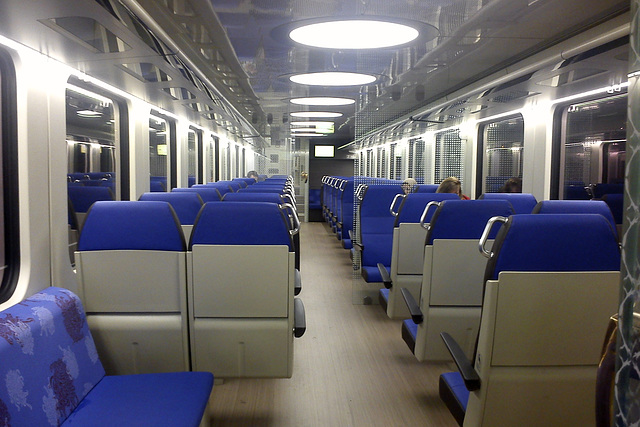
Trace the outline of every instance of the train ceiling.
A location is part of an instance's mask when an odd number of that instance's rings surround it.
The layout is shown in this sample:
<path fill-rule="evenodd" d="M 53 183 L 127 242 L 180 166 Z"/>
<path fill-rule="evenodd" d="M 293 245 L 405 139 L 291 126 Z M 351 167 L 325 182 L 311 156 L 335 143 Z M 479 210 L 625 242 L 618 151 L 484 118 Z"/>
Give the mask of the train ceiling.
<path fill-rule="evenodd" d="M 628 23 L 629 0 L 197 0 L 31 0 L 28 6 L 20 0 L 0 1 L 0 33 L 97 78 L 125 90 L 168 111 L 184 110 L 193 122 L 209 121 L 256 147 L 279 143 L 290 135 L 293 112 L 319 109 L 290 104 L 290 98 L 321 95 L 349 97 L 357 101 L 351 106 L 323 108 L 344 114 L 335 120 L 334 133 L 321 139 L 339 145 L 404 126 L 409 115 L 416 114 L 415 128 L 429 126 L 450 127 L 461 114 L 482 113 L 513 100 L 520 100 L 578 81 L 600 78 L 611 85 L 611 67 L 617 75 L 626 76 L 627 46 L 615 46 L 610 51 L 587 57 L 580 64 L 565 60 L 562 68 L 551 66 L 474 96 L 445 103 L 438 110 L 425 112 L 427 106 L 448 98 L 465 86 L 501 70 L 613 18 Z M 288 41 L 285 29 L 309 18 L 368 17 L 416 21 L 425 32 L 416 40 L 400 47 L 369 50 L 342 50 L 305 47 Z M 337 71 L 371 73 L 377 77 L 374 83 L 356 87 L 322 87 L 292 83 L 288 77 L 299 72 Z"/>
<path fill-rule="evenodd" d="M 598 24 L 629 9 L 629 1 L 606 0 L 349 0 L 165 0 L 174 11 L 197 10 L 187 22 L 212 19 L 201 14 L 207 9 L 203 3 L 210 4 L 235 53 L 234 65 L 243 67 L 239 80 L 246 80 L 257 99 L 258 108 L 248 113 L 254 123 L 261 122 L 260 131 L 279 137 L 286 136 L 291 112 L 318 108 L 294 106 L 289 102 L 290 98 L 309 96 L 346 96 L 356 99 L 355 105 L 331 109 L 345 114 L 334 126 L 338 137 L 352 139 L 372 132 L 399 117 L 416 110 L 466 85 L 574 35 L 578 31 Z M 418 21 L 429 34 L 424 38 L 399 48 L 354 51 L 305 47 L 287 41 L 280 33 L 294 23 L 314 18 L 361 16 Z M 287 77 L 298 72 L 338 71 L 371 73 L 380 77 L 374 84 L 354 88 L 307 86 L 290 82 Z M 145 5 L 153 0 L 140 0 L 140 4 Z"/>

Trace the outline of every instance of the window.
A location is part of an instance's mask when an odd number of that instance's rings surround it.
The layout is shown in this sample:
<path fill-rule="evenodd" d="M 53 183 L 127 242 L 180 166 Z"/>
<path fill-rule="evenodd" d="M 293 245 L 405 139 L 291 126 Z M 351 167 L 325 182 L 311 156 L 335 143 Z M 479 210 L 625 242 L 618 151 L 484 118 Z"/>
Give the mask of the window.
<path fill-rule="evenodd" d="M 0 192 L 0 234 L 4 243 L 0 246 L 0 303 L 8 300 L 15 288 L 19 271 L 19 247 L 18 200 L 17 170 L 18 166 L 17 151 L 16 95 L 15 80 L 15 72 L 10 57 L 0 50 L 0 181 L 2 181 L 2 192 Z"/>
<path fill-rule="evenodd" d="M 67 190 L 69 201 L 69 254 L 72 265 L 74 265 L 74 253 L 77 247 L 78 234 L 91 203 L 84 201 L 111 200 L 120 200 L 121 189 L 118 162 L 119 133 L 118 106 L 111 98 L 80 86 L 69 84 L 66 91 L 67 174 Z M 88 189 L 83 192 L 78 188 L 91 188 L 90 195 Z"/>
<path fill-rule="evenodd" d="M 439 183 L 448 177 L 454 176 L 464 182 L 464 172 L 463 163 L 465 155 L 464 144 L 460 138 L 458 129 L 439 133 L 436 135 L 435 152 L 435 183 Z"/>
<path fill-rule="evenodd" d="M 478 169 L 484 172 L 481 180 L 484 184 L 481 192 L 498 192 L 507 180 L 512 177 L 522 178 L 523 156 L 524 122 L 522 115 L 490 123 L 484 126 L 480 143 L 483 145 L 484 158 L 482 168 Z"/>
<path fill-rule="evenodd" d="M 169 191 L 169 156 L 170 128 L 166 119 L 153 115 L 149 119 L 149 162 L 150 184 L 150 191 L 155 192 Z"/>
<path fill-rule="evenodd" d="M 201 170 L 197 167 L 202 163 L 197 160 L 201 157 L 202 139 L 202 132 L 190 127 L 188 132 L 187 155 L 187 159 L 188 165 L 187 169 L 188 177 L 188 187 L 190 187 L 198 182 L 198 180 L 202 175 Z"/>
<path fill-rule="evenodd" d="M 586 190 L 598 183 L 611 184 L 623 184 L 626 155 L 627 94 L 621 94 L 607 98 L 592 100 L 564 106 L 556 117 L 561 120 L 561 133 L 559 178 L 557 188 L 557 194 L 560 199 L 585 199 L 591 196 Z"/>

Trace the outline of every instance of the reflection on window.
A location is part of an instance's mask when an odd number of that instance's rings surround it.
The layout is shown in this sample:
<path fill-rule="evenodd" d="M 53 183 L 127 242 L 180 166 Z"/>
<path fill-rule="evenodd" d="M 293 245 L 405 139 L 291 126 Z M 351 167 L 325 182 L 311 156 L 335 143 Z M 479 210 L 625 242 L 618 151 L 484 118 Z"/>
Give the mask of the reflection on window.
<path fill-rule="evenodd" d="M 150 178 L 150 191 L 155 192 L 168 191 L 168 185 L 167 181 L 168 175 L 168 158 L 169 126 L 165 119 L 155 116 L 151 116 L 149 120 L 149 156 Z"/>
<path fill-rule="evenodd" d="M 75 86 L 69 85 L 66 92 L 67 171 L 67 189 L 69 201 L 69 251 L 72 264 L 74 263 L 74 254 L 77 242 L 78 232 L 81 228 L 87 211 L 93 202 L 100 200 L 115 200 L 118 194 L 116 159 L 117 155 L 116 109 L 112 100 L 103 96 Z"/>
<path fill-rule="evenodd" d="M 483 136 L 485 151 L 485 161 L 483 167 L 485 173 L 484 180 L 484 192 L 498 192 L 508 179 L 514 177 L 522 178 L 523 155 L 524 121 L 521 115 L 517 117 L 502 120 L 488 124 L 484 129 Z"/>
<path fill-rule="evenodd" d="M 624 172 L 626 157 L 626 145 L 627 95 L 621 94 L 613 97 L 569 105 L 563 109 L 563 122 L 562 148 L 560 172 L 560 199 L 586 199 L 594 196 L 592 189 L 599 183 L 621 185 L 624 181 Z"/>

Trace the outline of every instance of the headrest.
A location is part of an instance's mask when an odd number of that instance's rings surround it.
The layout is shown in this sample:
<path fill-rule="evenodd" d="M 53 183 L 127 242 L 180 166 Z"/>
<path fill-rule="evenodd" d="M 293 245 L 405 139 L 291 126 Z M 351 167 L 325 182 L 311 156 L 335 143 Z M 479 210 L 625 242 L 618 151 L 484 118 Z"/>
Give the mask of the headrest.
<path fill-rule="evenodd" d="M 241 191 L 237 193 L 228 193 L 223 196 L 223 201 L 251 202 L 268 202 L 280 204 L 284 203 L 281 197 L 278 193 L 266 192 L 247 192 Z"/>
<path fill-rule="evenodd" d="M 436 211 L 431 219 L 427 233 L 426 244 L 431 245 L 435 239 L 479 239 L 481 236 L 487 222 L 491 218 L 495 216 L 502 216 L 506 217 L 510 216 L 513 212 L 511 205 L 505 200 L 444 200 Z M 498 226 L 493 228 L 497 229 L 491 234 L 490 238 L 497 233 Z"/>
<path fill-rule="evenodd" d="M 593 188 L 593 197 L 598 199 L 603 197 L 606 194 L 612 194 L 617 193 L 622 194 L 624 191 L 624 184 L 617 184 L 601 183 L 597 183 Z"/>
<path fill-rule="evenodd" d="M 623 219 L 624 201 L 624 194 L 620 193 L 610 193 L 603 195 L 602 199 L 609 207 L 613 216 L 614 220 L 616 224 L 622 224 Z"/>
<path fill-rule="evenodd" d="M 221 200 L 221 194 L 216 187 L 202 186 L 194 186 L 187 188 L 176 188 L 172 189 L 172 192 L 196 192 L 202 198 L 203 202 L 213 202 Z"/>
<path fill-rule="evenodd" d="M 487 280 L 496 279 L 501 271 L 620 271 L 620 253 L 616 238 L 612 231 L 610 224 L 601 214 L 559 214 L 533 215 L 512 215 L 501 228 L 497 236 L 492 249 L 493 255 L 488 262 L 485 276 Z"/>
<path fill-rule="evenodd" d="M 78 251 L 114 250 L 147 250 L 170 251 L 184 251 L 186 247 L 182 230 L 174 210 L 168 202 L 158 201 L 101 201 L 95 203 L 88 212 L 78 242 Z"/>
<path fill-rule="evenodd" d="M 538 203 L 531 213 L 538 214 L 599 214 L 605 217 L 611 225 L 613 231 L 617 236 L 616 223 L 609 207 L 604 201 L 594 200 L 546 200 Z"/>
<path fill-rule="evenodd" d="M 419 223 L 422 215 L 427 204 L 432 201 L 455 200 L 459 200 L 459 198 L 456 194 L 450 193 L 426 193 L 410 193 L 405 196 L 397 209 L 398 214 L 396 217 L 394 227 L 396 227 L 402 223 Z M 436 209 L 431 209 L 425 222 L 429 222 Z"/>
<path fill-rule="evenodd" d="M 68 186 L 68 197 L 71 202 L 75 212 L 87 212 L 93 203 L 97 201 L 111 201 L 115 199 L 112 191 L 109 187 L 93 186 L 89 187 L 79 186 Z"/>
<path fill-rule="evenodd" d="M 202 206 L 203 201 L 200 195 L 196 192 L 163 192 L 161 193 L 153 192 L 142 194 L 139 199 L 141 201 L 165 201 L 170 203 L 176 213 L 179 220 L 182 225 L 192 225 L 194 222 Z"/>
<path fill-rule="evenodd" d="M 536 197 L 528 193 L 485 193 L 478 199 L 489 200 L 508 200 L 512 206 L 515 214 L 530 214 L 537 203 Z"/>
<path fill-rule="evenodd" d="M 415 193 L 436 193 L 438 186 L 437 184 L 421 184 L 416 187 Z"/>
<path fill-rule="evenodd" d="M 360 217 L 371 216 L 391 216 L 389 208 L 396 194 L 404 194 L 401 184 L 381 184 L 379 185 L 368 185 L 363 194 L 363 198 L 360 204 Z"/>
<path fill-rule="evenodd" d="M 276 204 L 267 202 L 241 202 L 229 201 L 221 203 L 205 203 L 193 227 L 189 248 L 196 245 L 288 245 L 290 252 L 294 249 L 289 231 L 287 219 Z"/>

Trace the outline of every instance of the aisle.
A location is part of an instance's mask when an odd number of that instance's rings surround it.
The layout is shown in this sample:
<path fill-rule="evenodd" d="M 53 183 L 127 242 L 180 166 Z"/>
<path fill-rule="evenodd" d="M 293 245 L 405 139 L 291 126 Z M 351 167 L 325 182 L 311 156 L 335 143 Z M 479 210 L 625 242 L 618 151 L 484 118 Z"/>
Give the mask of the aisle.
<path fill-rule="evenodd" d="M 417 362 L 401 338 L 401 322 L 390 320 L 379 306 L 351 305 L 352 267 L 347 253 L 323 223 L 306 223 L 302 225 L 301 244 L 301 268 L 303 283 L 302 297 L 306 310 L 307 331 L 303 337 L 295 341 L 293 378 L 289 379 L 232 379 L 214 387 L 210 407 L 211 426 L 275 426 L 279 427 L 320 426 L 441 426 L 445 427 L 457 425 L 438 396 L 437 387 L 439 373 L 451 370 L 444 364 L 435 365 Z"/>

